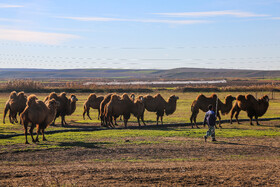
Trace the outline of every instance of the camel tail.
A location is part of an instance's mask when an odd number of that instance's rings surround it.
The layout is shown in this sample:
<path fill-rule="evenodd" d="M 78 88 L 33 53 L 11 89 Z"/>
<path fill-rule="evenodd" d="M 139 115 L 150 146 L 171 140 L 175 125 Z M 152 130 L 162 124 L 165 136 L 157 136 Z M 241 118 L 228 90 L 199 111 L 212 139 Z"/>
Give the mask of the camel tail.
<path fill-rule="evenodd" d="M 3 124 L 5 124 L 5 119 L 6 115 L 9 110 L 10 109 L 8 103 L 5 107 L 3 117 Z"/>

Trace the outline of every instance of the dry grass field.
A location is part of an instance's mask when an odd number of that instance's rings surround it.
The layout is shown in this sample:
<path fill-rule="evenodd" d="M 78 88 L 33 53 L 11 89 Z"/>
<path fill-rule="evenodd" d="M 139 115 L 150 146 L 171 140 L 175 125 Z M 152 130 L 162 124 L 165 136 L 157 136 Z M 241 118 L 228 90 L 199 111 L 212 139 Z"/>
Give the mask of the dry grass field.
<path fill-rule="evenodd" d="M 188 125 L 155 126 L 156 114 L 145 111 L 146 128 L 139 128 L 134 117 L 129 120 L 128 126 L 133 128 L 124 129 L 122 124 L 116 129 L 101 128 L 97 119 L 97 111 L 90 110 L 93 120 L 82 120 L 83 107 L 82 106 L 88 95 L 84 93 L 76 93 L 78 100 L 76 112 L 71 116 L 67 116 L 68 127 L 59 127 L 60 118 L 57 122 L 57 126 L 47 128 L 46 142 L 24 144 L 23 128 L 20 124 L 11 125 L 6 118 L 6 124 L 2 124 L 2 115 L 0 119 L 0 186 L 125 186 L 159 186 L 188 185 L 250 186 L 279 185 L 280 163 L 280 120 L 262 121 L 260 126 L 250 126 L 248 120 L 239 124 L 222 123 L 223 128 L 216 131 L 217 142 L 204 142 L 203 136 L 206 132 L 207 128 L 193 129 Z M 164 124 L 174 124 L 189 123 L 190 113 L 190 105 L 199 93 L 186 93 L 170 91 L 160 92 L 166 100 L 169 95 L 176 94 L 179 98 L 176 112 L 170 116 L 164 116 Z M 270 101 L 270 106 L 267 112 L 262 118 L 273 118 L 280 117 L 280 94 L 275 92 L 274 99 Z M 0 94 L 0 108 L 4 109 L 4 105 L 9 94 Z M 222 100 L 226 95 L 231 94 L 235 96 L 240 93 L 233 93 L 223 92 L 217 94 Z M 204 115 L 201 111 L 198 116 L 198 122 L 202 121 Z M 240 119 L 247 119 L 245 112 L 241 112 Z M 47 93 L 36 94 L 42 100 Z M 271 93 L 259 92 L 258 96 Z M 229 120 L 229 114 L 221 118 Z M 212 93 L 203 93 L 207 96 Z"/>

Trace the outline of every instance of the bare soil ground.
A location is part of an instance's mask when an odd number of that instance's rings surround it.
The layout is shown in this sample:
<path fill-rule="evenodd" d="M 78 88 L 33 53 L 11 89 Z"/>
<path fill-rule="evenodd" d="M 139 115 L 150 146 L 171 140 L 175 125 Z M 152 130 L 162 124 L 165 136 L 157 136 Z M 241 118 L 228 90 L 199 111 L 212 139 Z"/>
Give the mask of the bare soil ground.
<path fill-rule="evenodd" d="M 156 140 L 164 143 L 152 144 L 133 144 L 134 141 L 139 140 L 140 136 L 124 140 L 125 143 L 115 146 L 105 145 L 105 141 L 75 144 L 72 148 L 62 149 L 51 149 L 39 151 L 21 151 L 13 152 L 11 147 L 5 145 L 6 151 L 1 151 L 0 158 L 1 163 L 0 170 L 0 186 L 48 186 L 52 185 L 57 186 L 70 186 L 74 185 L 79 186 L 152 186 L 161 185 L 165 186 L 178 185 L 203 185 L 248 186 L 256 186 L 271 185 L 276 186 L 280 184 L 280 137 L 275 137 L 249 138 L 245 137 L 241 138 L 219 138 L 218 143 L 206 142 L 200 138 L 174 137 L 158 137 Z"/>

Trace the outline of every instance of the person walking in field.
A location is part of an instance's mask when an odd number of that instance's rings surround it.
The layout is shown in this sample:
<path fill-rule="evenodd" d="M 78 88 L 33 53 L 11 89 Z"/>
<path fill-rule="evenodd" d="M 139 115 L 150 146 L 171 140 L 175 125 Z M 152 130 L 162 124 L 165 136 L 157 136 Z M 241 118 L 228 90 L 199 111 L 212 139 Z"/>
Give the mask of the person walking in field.
<path fill-rule="evenodd" d="M 207 124 L 209 128 L 209 129 L 204 137 L 206 143 L 208 137 L 210 136 L 212 137 L 212 141 L 216 141 L 215 136 L 215 131 L 216 119 L 217 117 L 215 112 L 213 108 L 213 105 L 209 105 L 208 107 L 209 111 L 206 112 L 203 125 L 205 125 L 206 122 Z"/>

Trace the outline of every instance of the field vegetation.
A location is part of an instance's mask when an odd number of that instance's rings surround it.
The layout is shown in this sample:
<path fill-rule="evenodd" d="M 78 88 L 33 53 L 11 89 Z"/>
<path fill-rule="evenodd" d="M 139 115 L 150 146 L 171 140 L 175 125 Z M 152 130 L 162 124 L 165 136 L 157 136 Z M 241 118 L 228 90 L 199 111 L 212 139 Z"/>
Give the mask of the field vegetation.
<path fill-rule="evenodd" d="M 140 95 L 161 93 L 165 99 L 174 94 L 179 97 L 176 112 L 170 116 L 164 116 L 164 125 L 156 126 L 156 114 L 145 111 L 144 119 L 147 123 L 147 127 L 138 127 L 137 120 L 132 116 L 128 123 L 129 128 L 124 130 L 122 121 L 117 122 L 121 125 L 114 129 L 108 129 L 100 126 L 96 110 L 90 110 L 92 120 L 82 118 L 83 104 L 89 93 L 75 93 L 78 99 L 76 111 L 70 116 L 66 116 L 66 120 L 70 125 L 66 127 L 51 126 L 46 129 L 48 142 L 32 143 L 28 145 L 24 144 L 23 126 L 17 124 L 13 125 L 9 123 L 3 124 L 0 116 L 0 158 L 1 162 L 0 173 L 0 186 L 17 186 L 23 184 L 32 184 L 48 186 L 115 185 L 134 185 L 138 186 L 153 185 L 229 185 L 233 186 L 252 185 L 279 185 L 280 161 L 280 130 L 279 119 L 268 121 L 262 121 L 260 126 L 249 126 L 249 121 L 245 121 L 240 124 L 223 122 L 223 128 L 216 130 L 217 143 L 209 142 L 205 143 L 203 137 L 207 130 L 200 125 L 200 129 L 192 129 L 189 124 L 191 115 L 190 108 L 192 102 L 200 92 L 186 92 L 172 88 L 153 90 L 147 93 L 135 92 L 136 95 Z M 280 93 L 275 91 L 267 113 L 261 118 L 280 118 Z M 272 96 L 272 92 L 266 91 L 250 92 L 246 90 L 241 92 L 218 91 L 217 95 L 223 102 L 225 96 L 229 94 L 235 95 L 250 93 L 259 97 L 265 94 Z M 0 93 L 0 108 L 4 109 L 5 103 L 10 93 Z M 42 101 L 49 93 L 35 93 Z M 204 113 L 199 112 L 197 122 L 203 121 Z M 247 119 L 246 113 L 242 110 L 239 119 Z M 228 120 L 230 115 L 222 116 L 222 120 Z M 213 92 L 202 92 L 208 97 Z M 106 95 L 105 91 L 96 95 Z M 57 124 L 60 124 L 60 119 L 57 119 Z"/>

